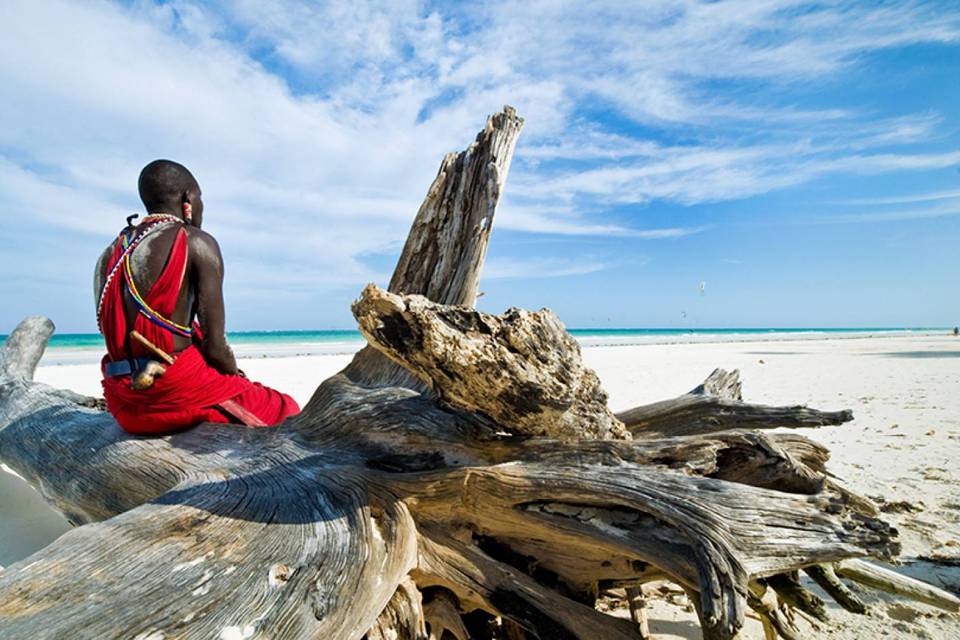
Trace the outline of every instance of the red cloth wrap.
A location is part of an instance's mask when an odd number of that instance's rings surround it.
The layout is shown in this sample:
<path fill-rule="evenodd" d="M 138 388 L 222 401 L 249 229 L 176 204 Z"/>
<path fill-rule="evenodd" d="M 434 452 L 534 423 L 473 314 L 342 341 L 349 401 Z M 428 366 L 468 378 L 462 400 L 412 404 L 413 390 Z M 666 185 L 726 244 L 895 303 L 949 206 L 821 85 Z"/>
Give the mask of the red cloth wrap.
<path fill-rule="evenodd" d="M 121 360 L 130 357 L 148 357 L 153 355 L 138 342 L 129 342 L 129 332 L 134 329 L 163 351 L 173 354 L 174 348 L 173 336 L 168 330 L 153 323 L 141 313 L 136 314 L 133 326 L 128 328 L 124 303 L 125 282 L 124 265 L 120 264 L 104 292 L 100 320 L 100 328 L 105 339 L 108 355 L 111 360 Z M 146 295 L 140 291 L 148 305 L 164 317 L 171 318 L 175 311 L 187 264 L 187 236 L 184 228 L 180 227 L 163 271 Z M 118 240 L 115 244 L 107 269 L 108 273 L 115 267 L 123 252 L 122 243 Z"/>
<path fill-rule="evenodd" d="M 296 402 L 289 396 L 237 375 L 224 375 L 206 363 L 199 349 L 193 345 L 174 355 L 177 360 L 146 390 L 133 390 L 130 386 L 131 376 L 104 377 L 102 384 L 108 409 L 126 431 L 137 434 L 160 434 L 181 430 L 203 422 L 228 423 L 230 419 L 213 405 L 232 399 L 261 419 L 266 425 L 274 425 L 301 411 Z M 111 361 L 152 355 L 136 341 L 130 342 L 124 307 L 123 265 L 106 286 L 100 320 L 108 354 L 102 360 L 102 366 Z M 184 277 L 187 259 L 186 231 L 180 228 L 163 271 L 144 299 L 157 312 L 168 318 L 173 315 Z M 133 328 L 167 353 L 173 353 L 173 336 L 138 312 Z M 117 241 L 108 265 L 108 273 L 113 269 L 122 254 L 122 245 Z"/>

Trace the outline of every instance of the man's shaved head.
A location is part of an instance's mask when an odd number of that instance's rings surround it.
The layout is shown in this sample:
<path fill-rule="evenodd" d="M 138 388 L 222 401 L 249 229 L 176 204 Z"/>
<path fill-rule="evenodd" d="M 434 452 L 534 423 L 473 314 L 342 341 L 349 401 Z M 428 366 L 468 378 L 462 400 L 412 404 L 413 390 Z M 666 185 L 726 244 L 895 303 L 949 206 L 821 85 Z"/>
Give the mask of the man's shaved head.
<path fill-rule="evenodd" d="M 186 195 L 192 193 L 199 195 L 199 186 L 195 178 L 186 167 L 173 161 L 160 159 L 147 164 L 140 173 L 138 185 L 140 197 L 148 213 L 159 212 L 165 212 L 179 214 Z"/>

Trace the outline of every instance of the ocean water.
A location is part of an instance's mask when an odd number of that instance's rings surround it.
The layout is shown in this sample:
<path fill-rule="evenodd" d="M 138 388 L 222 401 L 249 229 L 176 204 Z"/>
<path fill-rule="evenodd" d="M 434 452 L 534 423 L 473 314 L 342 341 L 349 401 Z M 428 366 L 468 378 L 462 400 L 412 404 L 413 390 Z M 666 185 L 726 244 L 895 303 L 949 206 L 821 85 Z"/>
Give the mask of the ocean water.
<path fill-rule="evenodd" d="M 911 327 L 884 327 L 810 328 L 796 327 L 792 328 L 581 328 L 568 330 L 583 347 L 615 346 L 620 345 L 725 342 L 869 337 L 868 336 L 935 333 L 947 332 L 947 328 Z M 253 331 L 228 333 L 228 339 L 236 355 L 241 358 L 286 357 L 310 355 L 352 354 L 364 345 L 364 340 L 357 330 L 315 330 L 311 331 Z M 53 334 L 41 364 L 82 364 L 99 361 L 103 353 L 103 343 L 100 334 Z M 5 341 L 6 335 L 1 335 L 0 344 Z"/>

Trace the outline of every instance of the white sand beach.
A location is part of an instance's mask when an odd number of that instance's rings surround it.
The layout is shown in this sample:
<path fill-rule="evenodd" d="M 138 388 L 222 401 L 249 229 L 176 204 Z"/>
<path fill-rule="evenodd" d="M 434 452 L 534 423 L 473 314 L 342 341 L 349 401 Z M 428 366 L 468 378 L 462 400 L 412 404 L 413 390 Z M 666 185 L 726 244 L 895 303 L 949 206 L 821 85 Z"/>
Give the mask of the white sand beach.
<path fill-rule="evenodd" d="M 831 471 L 857 492 L 882 500 L 887 518 L 899 528 L 903 545 L 901 571 L 960 594 L 960 410 L 960 339 L 945 335 L 898 335 L 879 337 L 588 347 L 583 350 L 585 361 L 599 373 L 615 410 L 675 396 L 692 388 L 717 367 L 741 370 L 745 400 L 770 404 L 805 404 L 822 409 L 852 408 L 856 420 L 841 426 L 801 431 L 832 449 Z M 960 618 L 923 605 L 869 593 L 862 596 L 872 604 L 870 616 L 853 616 L 834 606 L 829 609 L 835 621 L 831 638 L 895 637 L 912 638 L 960 638 Z M 0 472 L 0 565 L 7 565 L 44 546 L 64 530 L 67 525 L 18 479 Z M 240 365 L 250 376 L 290 393 L 304 404 L 320 381 L 349 362 L 349 355 L 315 355 L 311 356 L 242 359 Z M 657 638 L 696 638 L 700 635 L 691 609 L 676 593 L 651 604 L 651 628 Z M 99 396 L 99 375 L 95 363 L 64 365 L 41 364 L 36 376 L 39 381 Z M 758 624 L 751 620 L 745 638 L 763 638 Z M 810 637 L 822 636 L 806 625 Z"/>

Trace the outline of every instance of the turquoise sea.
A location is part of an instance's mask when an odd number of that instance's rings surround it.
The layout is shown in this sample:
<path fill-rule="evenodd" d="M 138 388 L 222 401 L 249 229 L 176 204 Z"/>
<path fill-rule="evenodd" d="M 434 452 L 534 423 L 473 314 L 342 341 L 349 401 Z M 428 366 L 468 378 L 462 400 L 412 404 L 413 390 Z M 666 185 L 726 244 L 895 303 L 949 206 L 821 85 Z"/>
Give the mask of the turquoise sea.
<path fill-rule="evenodd" d="M 583 347 L 627 345 L 742 341 L 846 338 L 913 333 L 918 334 L 947 332 L 946 328 L 924 327 L 794 327 L 788 328 L 588 328 L 569 329 L 571 333 Z M 357 330 L 306 330 L 302 331 L 252 331 L 228 333 L 228 338 L 237 356 L 242 358 L 283 357 L 314 355 L 351 354 L 363 346 L 364 340 Z M 43 359 L 43 364 L 80 364 L 98 361 L 103 352 L 103 342 L 99 334 L 54 334 Z M 4 334 L 0 339 L 0 345 L 7 338 Z"/>
<path fill-rule="evenodd" d="M 792 328 L 704 328 L 700 329 L 682 328 L 591 328 L 569 329 L 570 333 L 578 339 L 587 338 L 667 338 L 689 336 L 742 336 L 745 340 L 752 336 L 769 336 L 779 334 L 865 334 L 946 331 L 946 327 L 906 327 L 806 328 L 796 327 Z M 358 330 L 302 330 L 298 331 L 248 331 L 228 333 L 228 340 L 235 345 L 248 344 L 341 343 L 351 342 L 362 343 L 363 339 Z M 50 339 L 49 348 L 72 348 L 99 347 L 103 344 L 100 334 L 56 334 Z M 6 339 L 6 335 L 0 335 L 0 345 Z"/>
<path fill-rule="evenodd" d="M 705 328 L 701 329 L 679 328 L 637 328 L 569 329 L 570 333 L 579 340 L 583 338 L 667 338 L 689 336 L 742 336 L 745 340 L 752 336 L 769 336 L 779 334 L 861 334 L 927 332 L 947 331 L 947 327 L 939 327 L 805 328 Z M 362 343 L 363 339 L 358 330 L 300 330 L 296 331 L 245 331 L 227 333 L 230 344 L 338 343 L 351 342 Z M 99 347 L 103 345 L 102 337 L 97 333 L 54 334 L 47 348 L 74 348 Z M 0 334 L 0 344 L 6 341 L 7 335 Z"/>

